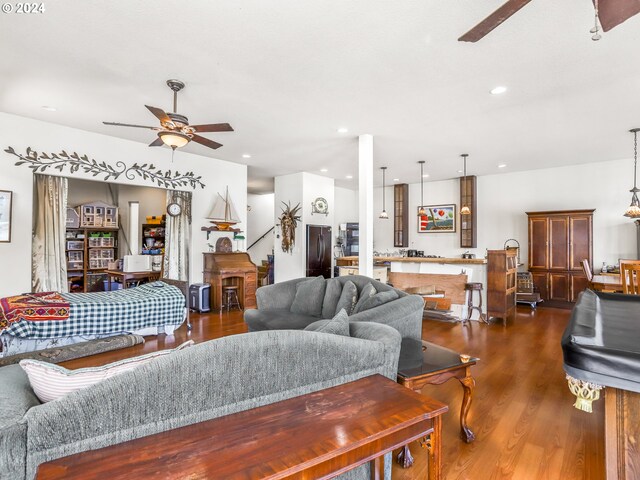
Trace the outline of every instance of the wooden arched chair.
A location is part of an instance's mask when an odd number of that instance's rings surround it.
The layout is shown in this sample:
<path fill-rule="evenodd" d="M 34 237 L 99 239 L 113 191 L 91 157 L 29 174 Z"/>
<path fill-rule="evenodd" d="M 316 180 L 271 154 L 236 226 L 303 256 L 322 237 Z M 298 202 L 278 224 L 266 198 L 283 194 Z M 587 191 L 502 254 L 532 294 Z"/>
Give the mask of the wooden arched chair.
<path fill-rule="evenodd" d="M 640 262 L 621 262 L 620 269 L 621 279 L 623 287 L 623 293 L 635 295 L 640 295 Z"/>
<path fill-rule="evenodd" d="M 589 289 L 593 289 L 593 275 L 588 259 L 583 259 L 581 262 L 583 271 L 585 275 L 588 282 L 588 287 Z"/>

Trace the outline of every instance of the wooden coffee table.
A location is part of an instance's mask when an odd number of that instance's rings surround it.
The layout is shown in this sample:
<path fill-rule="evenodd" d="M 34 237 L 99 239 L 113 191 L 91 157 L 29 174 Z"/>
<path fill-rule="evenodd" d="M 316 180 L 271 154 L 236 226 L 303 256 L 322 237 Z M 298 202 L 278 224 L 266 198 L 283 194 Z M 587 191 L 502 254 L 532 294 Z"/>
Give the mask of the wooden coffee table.
<path fill-rule="evenodd" d="M 440 480 L 441 415 L 448 410 L 447 406 L 435 400 L 416 394 L 380 375 L 373 375 L 359 380 L 256 408 L 95 450 L 88 451 L 44 463 L 38 467 L 37 480 L 81 480 L 102 479 L 117 480 L 172 479 L 207 480 L 309 478 L 329 478 L 371 461 L 371 479 L 380 480 L 384 473 L 384 454 L 408 442 L 427 436 L 429 445 L 429 480 Z"/>
<path fill-rule="evenodd" d="M 469 443 L 475 440 L 475 435 L 467 424 L 467 417 L 470 409 L 475 381 L 471 374 L 471 368 L 480 359 L 471 357 L 461 360 L 461 355 L 454 351 L 429 342 L 405 338 L 402 343 L 398 369 L 398 383 L 418 393 L 428 384 L 439 385 L 453 378 L 457 378 L 462 385 L 464 394 L 460 414 L 461 437 L 464 442 Z M 413 463 L 413 457 L 407 444 L 398 455 L 397 461 L 405 468 L 409 468 Z"/>

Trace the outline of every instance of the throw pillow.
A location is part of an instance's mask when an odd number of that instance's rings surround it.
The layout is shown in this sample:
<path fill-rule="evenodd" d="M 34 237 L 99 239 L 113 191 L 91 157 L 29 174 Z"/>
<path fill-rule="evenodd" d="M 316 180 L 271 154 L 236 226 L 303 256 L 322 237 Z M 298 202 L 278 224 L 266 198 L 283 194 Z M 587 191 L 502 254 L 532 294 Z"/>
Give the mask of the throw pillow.
<path fill-rule="evenodd" d="M 358 297 L 358 293 L 356 285 L 350 280 L 347 280 L 343 286 L 341 294 L 336 307 L 336 314 L 340 312 L 343 308 L 346 312 L 350 316 L 356 304 Z"/>
<path fill-rule="evenodd" d="M 349 329 L 349 323 L 348 316 L 345 310 L 341 309 L 332 319 L 325 319 L 317 321 L 304 328 L 305 331 L 312 331 L 332 334 L 346 336 L 350 336 Z"/>
<path fill-rule="evenodd" d="M 374 286 L 369 282 L 362 290 L 360 294 L 359 298 L 352 312 L 352 314 L 358 313 L 361 309 L 364 302 L 375 295 L 377 292 Z"/>
<path fill-rule="evenodd" d="M 70 370 L 55 364 L 29 359 L 18 362 L 28 376 L 30 384 L 36 395 L 43 403 L 58 399 L 70 393 L 96 384 L 103 380 L 129 371 L 147 363 L 155 358 L 170 354 L 194 344 L 192 339 L 174 349 L 164 350 L 126 359 L 99 367 L 93 367 Z"/>
<path fill-rule="evenodd" d="M 342 292 L 343 287 L 338 278 L 334 278 L 326 281 L 326 288 L 322 310 L 322 318 L 327 319 L 331 319 L 336 313 L 336 308 Z"/>
<path fill-rule="evenodd" d="M 296 291 L 293 303 L 290 308 L 290 312 L 299 314 L 320 317 L 322 313 L 323 302 L 325 294 L 326 282 L 325 277 L 319 276 L 311 279 L 299 282 L 296 286 Z"/>
<path fill-rule="evenodd" d="M 387 290 L 389 291 L 380 292 L 370 297 L 360 304 L 358 301 L 359 308 L 358 312 L 353 313 L 357 313 L 365 311 L 379 306 L 399 298 L 399 296 L 397 292 L 393 290 Z"/>

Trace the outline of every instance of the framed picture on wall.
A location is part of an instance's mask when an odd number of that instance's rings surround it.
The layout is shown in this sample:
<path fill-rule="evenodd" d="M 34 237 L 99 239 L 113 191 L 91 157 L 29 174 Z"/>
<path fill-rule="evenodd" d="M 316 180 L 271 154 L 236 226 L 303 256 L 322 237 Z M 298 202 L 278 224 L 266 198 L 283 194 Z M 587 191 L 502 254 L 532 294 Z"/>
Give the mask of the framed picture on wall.
<path fill-rule="evenodd" d="M 456 204 L 450 204 L 448 205 L 432 205 L 424 206 L 425 215 L 418 215 L 418 233 L 456 233 Z M 421 210 L 419 206 L 417 210 Z"/>
<path fill-rule="evenodd" d="M 11 223 L 12 201 L 12 192 L 8 191 L 0 190 L 0 242 L 11 242 Z"/>

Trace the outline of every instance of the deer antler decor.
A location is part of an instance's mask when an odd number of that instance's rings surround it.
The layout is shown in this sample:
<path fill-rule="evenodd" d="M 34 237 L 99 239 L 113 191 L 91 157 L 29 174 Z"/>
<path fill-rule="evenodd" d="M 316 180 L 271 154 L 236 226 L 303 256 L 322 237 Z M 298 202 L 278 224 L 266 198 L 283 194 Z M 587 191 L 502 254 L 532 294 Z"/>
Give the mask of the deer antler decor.
<path fill-rule="evenodd" d="M 282 202 L 285 208 L 282 208 L 282 214 L 280 217 L 280 223 L 282 239 L 281 246 L 283 252 L 287 253 L 291 252 L 295 244 L 295 232 L 298 222 L 301 217 L 297 214 L 301 209 L 299 202 L 293 210 L 289 204 Z"/>

